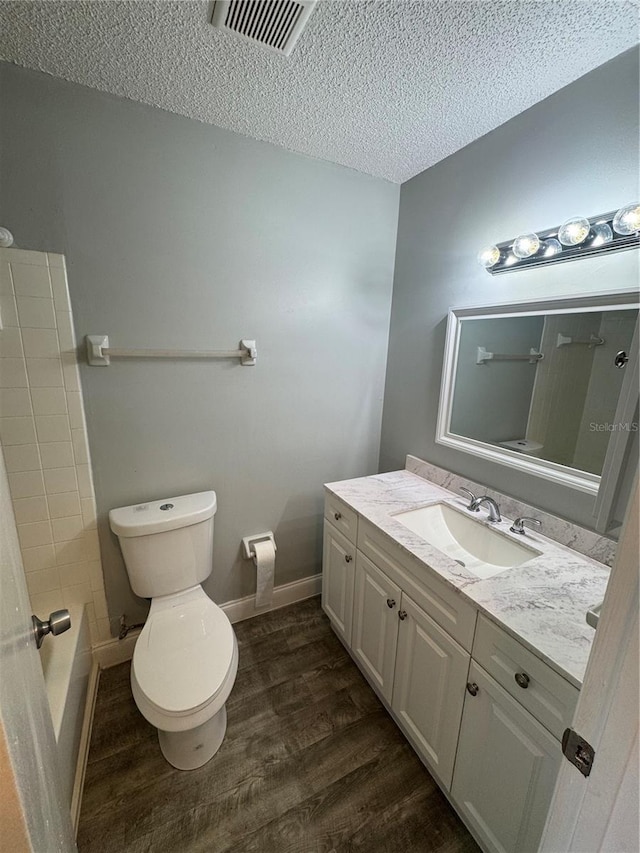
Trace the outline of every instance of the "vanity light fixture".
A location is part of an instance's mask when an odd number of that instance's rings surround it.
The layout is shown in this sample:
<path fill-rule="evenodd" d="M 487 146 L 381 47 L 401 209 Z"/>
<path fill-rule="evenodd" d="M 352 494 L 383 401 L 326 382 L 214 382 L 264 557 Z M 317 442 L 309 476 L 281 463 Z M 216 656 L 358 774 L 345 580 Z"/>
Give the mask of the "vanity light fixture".
<path fill-rule="evenodd" d="M 560 226 L 542 231 L 523 234 L 512 240 L 487 247 L 478 254 L 478 262 L 492 275 L 524 268 L 565 261 L 600 253 L 640 247 L 640 205 L 634 202 L 614 211 L 589 218 L 573 217 Z"/>

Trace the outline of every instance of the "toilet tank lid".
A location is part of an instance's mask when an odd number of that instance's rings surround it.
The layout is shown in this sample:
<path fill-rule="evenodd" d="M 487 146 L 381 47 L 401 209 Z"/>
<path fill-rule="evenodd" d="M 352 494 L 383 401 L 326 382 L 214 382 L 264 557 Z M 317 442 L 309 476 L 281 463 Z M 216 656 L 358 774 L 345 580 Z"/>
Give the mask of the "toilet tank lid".
<path fill-rule="evenodd" d="M 185 527 L 208 520 L 215 514 L 217 506 L 216 494 L 213 490 L 194 494 L 185 495 L 113 509 L 109 513 L 109 522 L 112 531 L 120 537 L 130 537 L 143 536 Z"/>

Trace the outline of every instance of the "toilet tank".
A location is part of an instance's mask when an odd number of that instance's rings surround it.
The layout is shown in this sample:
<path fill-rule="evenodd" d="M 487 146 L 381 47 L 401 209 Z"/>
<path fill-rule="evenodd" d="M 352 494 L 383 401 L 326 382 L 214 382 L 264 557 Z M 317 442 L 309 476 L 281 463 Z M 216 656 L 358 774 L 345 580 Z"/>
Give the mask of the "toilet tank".
<path fill-rule="evenodd" d="M 150 598 L 175 593 L 202 583 L 211 574 L 212 562 L 214 520 L 217 504 L 215 491 L 209 491 L 114 509 L 109 512 L 110 527 L 118 537 L 132 589 L 140 597 Z"/>

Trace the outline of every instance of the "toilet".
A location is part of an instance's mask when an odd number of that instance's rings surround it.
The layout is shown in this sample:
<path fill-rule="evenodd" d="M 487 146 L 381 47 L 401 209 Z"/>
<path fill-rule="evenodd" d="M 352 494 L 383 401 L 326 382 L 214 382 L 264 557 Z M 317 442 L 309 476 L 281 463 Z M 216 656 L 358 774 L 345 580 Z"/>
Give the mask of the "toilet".
<path fill-rule="evenodd" d="M 152 599 L 149 615 L 135 646 L 131 668 L 132 695 L 140 712 L 157 729 L 161 751 L 169 763 L 180 770 L 196 769 L 210 760 L 222 744 L 226 729 L 226 703 L 235 681 L 238 663 L 238 649 L 235 634 L 227 616 L 207 595 L 200 585 L 212 571 L 214 517 L 217 506 L 215 491 L 209 491 L 110 510 L 110 527 L 118 537 L 132 589 L 136 595 Z"/>

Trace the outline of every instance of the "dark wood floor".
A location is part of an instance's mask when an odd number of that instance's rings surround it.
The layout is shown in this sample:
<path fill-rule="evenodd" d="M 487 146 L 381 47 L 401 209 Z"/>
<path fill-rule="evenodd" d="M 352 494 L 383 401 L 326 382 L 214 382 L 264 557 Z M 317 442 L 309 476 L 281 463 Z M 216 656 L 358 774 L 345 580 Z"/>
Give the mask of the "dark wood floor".
<path fill-rule="evenodd" d="M 203 768 L 185 773 L 174 769 L 161 757 L 155 729 L 139 714 L 131 696 L 128 663 L 103 672 L 99 687 L 78 836 L 79 853 L 143 853 L 147 851 L 234 853 L 343 853 L 347 851 L 388 852 L 478 853 L 476 845 L 334 635 L 316 598 L 234 625 L 239 643 L 240 664 L 236 684 L 227 704 L 228 730 L 220 751 Z"/>

